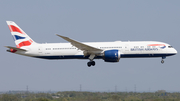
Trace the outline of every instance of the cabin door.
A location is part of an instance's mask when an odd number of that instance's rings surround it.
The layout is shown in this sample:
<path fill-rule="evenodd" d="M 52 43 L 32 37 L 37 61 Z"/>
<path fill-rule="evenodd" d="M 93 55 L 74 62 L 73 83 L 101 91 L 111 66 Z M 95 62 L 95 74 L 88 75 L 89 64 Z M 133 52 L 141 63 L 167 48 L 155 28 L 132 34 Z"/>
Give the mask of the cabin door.
<path fill-rule="evenodd" d="M 43 49 L 40 45 L 38 48 L 38 53 L 41 54 L 43 53 Z"/>

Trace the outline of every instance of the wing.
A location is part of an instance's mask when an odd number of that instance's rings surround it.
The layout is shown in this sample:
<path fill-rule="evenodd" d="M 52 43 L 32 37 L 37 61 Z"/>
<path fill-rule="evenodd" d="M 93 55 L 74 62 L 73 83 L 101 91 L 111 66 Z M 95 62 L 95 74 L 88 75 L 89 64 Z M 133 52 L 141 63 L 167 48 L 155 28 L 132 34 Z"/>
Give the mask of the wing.
<path fill-rule="evenodd" d="M 89 53 L 93 53 L 93 51 L 103 51 L 103 50 L 90 46 L 80 42 L 74 40 L 67 37 L 56 34 L 58 36 L 62 38 L 67 41 L 68 41 L 74 46 L 81 50 L 91 52 Z"/>
<path fill-rule="evenodd" d="M 10 49 L 16 50 L 19 51 L 27 51 L 27 50 L 14 47 L 8 46 L 4 46 Z"/>

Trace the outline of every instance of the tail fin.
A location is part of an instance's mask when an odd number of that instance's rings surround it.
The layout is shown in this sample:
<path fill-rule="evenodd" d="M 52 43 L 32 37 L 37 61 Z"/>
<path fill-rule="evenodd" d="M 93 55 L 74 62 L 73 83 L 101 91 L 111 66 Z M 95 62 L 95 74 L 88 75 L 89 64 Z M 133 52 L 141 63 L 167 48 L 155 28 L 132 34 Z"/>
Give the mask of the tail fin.
<path fill-rule="evenodd" d="M 12 21 L 6 21 L 10 30 L 15 42 L 17 48 L 20 48 L 24 46 L 29 46 L 35 43 L 21 28 L 14 22 Z"/>

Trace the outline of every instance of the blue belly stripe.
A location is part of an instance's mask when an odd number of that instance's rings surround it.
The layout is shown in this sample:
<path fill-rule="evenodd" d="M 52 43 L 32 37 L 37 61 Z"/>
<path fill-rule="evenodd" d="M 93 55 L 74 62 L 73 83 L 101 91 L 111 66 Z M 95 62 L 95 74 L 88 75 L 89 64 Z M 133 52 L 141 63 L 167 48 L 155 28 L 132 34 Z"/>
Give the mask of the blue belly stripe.
<path fill-rule="evenodd" d="M 140 58 L 155 57 L 163 57 L 175 55 L 176 54 L 121 54 L 121 58 Z M 65 56 L 34 56 L 35 58 L 50 59 L 88 59 L 89 56 L 85 56 L 85 57 L 82 55 L 67 55 Z M 95 57 L 95 59 L 103 59 L 103 57 L 102 56 L 99 56 Z"/>

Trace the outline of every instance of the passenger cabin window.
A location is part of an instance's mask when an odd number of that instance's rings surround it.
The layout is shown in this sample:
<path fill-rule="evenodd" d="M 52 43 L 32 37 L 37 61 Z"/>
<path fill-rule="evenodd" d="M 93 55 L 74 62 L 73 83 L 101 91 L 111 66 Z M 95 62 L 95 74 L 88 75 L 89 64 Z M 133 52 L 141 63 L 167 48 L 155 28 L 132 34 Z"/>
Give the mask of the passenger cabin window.
<path fill-rule="evenodd" d="M 51 50 L 51 48 L 46 48 L 46 50 Z"/>
<path fill-rule="evenodd" d="M 168 46 L 168 48 L 174 48 L 172 46 Z"/>
<path fill-rule="evenodd" d="M 75 48 L 53 48 L 53 50 L 63 50 L 66 49 L 64 50 L 71 49 L 77 49 Z M 47 49 L 46 48 L 46 50 L 47 50 Z"/>
<path fill-rule="evenodd" d="M 117 47 L 119 46 L 115 47 L 99 47 L 102 49 L 113 48 L 123 48 L 121 46 Z"/>
<path fill-rule="evenodd" d="M 139 48 L 139 46 L 134 46 L 134 48 Z"/>

